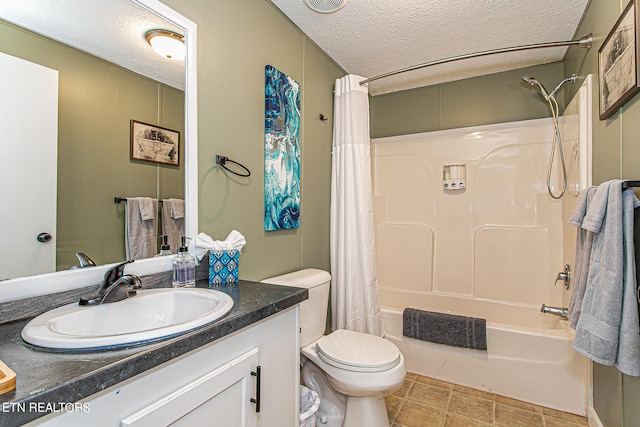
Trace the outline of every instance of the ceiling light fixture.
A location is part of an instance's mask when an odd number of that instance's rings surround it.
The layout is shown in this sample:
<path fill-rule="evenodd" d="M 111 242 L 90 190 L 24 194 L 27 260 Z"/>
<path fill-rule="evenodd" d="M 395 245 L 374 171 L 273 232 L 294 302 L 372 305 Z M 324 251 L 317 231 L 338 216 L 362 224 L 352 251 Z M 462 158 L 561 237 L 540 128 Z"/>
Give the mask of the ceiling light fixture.
<path fill-rule="evenodd" d="M 158 54 L 166 58 L 176 60 L 184 59 L 185 53 L 184 36 L 174 31 L 163 29 L 153 29 L 147 31 L 144 35 L 146 40 Z"/>
<path fill-rule="evenodd" d="M 311 9 L 316 12 L 326 14 L 335 12 L 339 10 L 345 6 L 348 0 L 304 0 L 304 3 Z"/>

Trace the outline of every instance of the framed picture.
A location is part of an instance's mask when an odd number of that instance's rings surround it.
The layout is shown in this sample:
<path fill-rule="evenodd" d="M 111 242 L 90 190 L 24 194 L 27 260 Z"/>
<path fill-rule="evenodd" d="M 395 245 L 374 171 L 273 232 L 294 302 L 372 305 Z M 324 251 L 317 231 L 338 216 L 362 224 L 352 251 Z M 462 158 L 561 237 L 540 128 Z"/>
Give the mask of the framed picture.
<path fill-rule="evenodd" d="M 130 159 L 179 166 L 179 152 L 180 132 L 173 130 L 137 121 L 131 119 L 130 132 Z"/>
<path fill-rule="evenodd" d="M 625 8 L 622 14 L 605 40 L 598 52 L 600 93 L 600 120 L 606 119 L 611 116 L 640 90 L 639 80 L 637 34 L 638 30 L 638 9 L 637 0 L 632 0 Z"/>
<path fill-rule="evenodd" d="M 271 231 L 287 229 L 296 229 L 300 227 L 301 180 L 300 169 L 301 165 L 300 156 L 300 84 L 271 65 L 266 65 L 265 70 L 265 137 L 264 204 L 265 208 L 264 225 L 264 231 Z"/>

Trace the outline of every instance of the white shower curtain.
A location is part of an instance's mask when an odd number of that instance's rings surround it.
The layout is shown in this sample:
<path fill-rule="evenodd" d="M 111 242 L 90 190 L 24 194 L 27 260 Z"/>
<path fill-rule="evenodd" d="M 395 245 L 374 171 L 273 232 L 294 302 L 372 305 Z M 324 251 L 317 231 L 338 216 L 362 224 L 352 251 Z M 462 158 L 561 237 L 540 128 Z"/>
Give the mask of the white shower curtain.
<path fill-rule="evenodd" d="M 331 223 L 330 228 L 332 329 L 346 329 L 383 336 L 384 332 L 380 310 L 376 269 L 370 150 L 368 87 L 358 83 L 365 78 L 355 75 L 349 75 L 336 80 L 335 95 L 331 190 Z"/>

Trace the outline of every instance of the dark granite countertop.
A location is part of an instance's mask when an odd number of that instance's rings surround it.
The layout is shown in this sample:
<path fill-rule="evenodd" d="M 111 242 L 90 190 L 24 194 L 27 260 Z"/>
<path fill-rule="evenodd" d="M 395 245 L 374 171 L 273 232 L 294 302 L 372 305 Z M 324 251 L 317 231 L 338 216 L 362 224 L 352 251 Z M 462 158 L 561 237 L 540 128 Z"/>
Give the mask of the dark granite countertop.
<path fill-rule="evenodd" d="M 300 303 L 308 297 L 306 289 L 252 282 L 241 280 L 235 284 L 212 287 L 232 296 L 235 303 L 231 312 L 222 319 L 185 334 L 168 340 L 133 348 L 91 353 L 55 353 L 34 350 L 25 345 L 21 338 L 20 332 L 30 318 L 0 325 L 0 359 L 17 374 L 17 389 L 0 396 L 0 427 L 19 426 L 46 414 L 45 409 L 56 409 L 56 405 L 73 403 L 195 349 Z M 206 280 L 199 280 L 196 286 L 205 288 L 209 286 Z"/>

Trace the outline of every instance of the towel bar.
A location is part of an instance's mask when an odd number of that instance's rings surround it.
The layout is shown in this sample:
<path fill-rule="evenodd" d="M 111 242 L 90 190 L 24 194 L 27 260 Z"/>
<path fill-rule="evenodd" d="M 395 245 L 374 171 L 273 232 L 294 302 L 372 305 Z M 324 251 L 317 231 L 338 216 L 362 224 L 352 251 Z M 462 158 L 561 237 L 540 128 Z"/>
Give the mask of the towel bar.
<path fill-rule="evenodd" d="M 119 204 L 117 203 L 126 202 L 127 200 L 127 198 L 119 197 L 115 196 L 117 197 L 114 197 L 114 203 Z M 161 205 L 163 202 L 163 200 L 158 200 L 158 201 Z"/>

